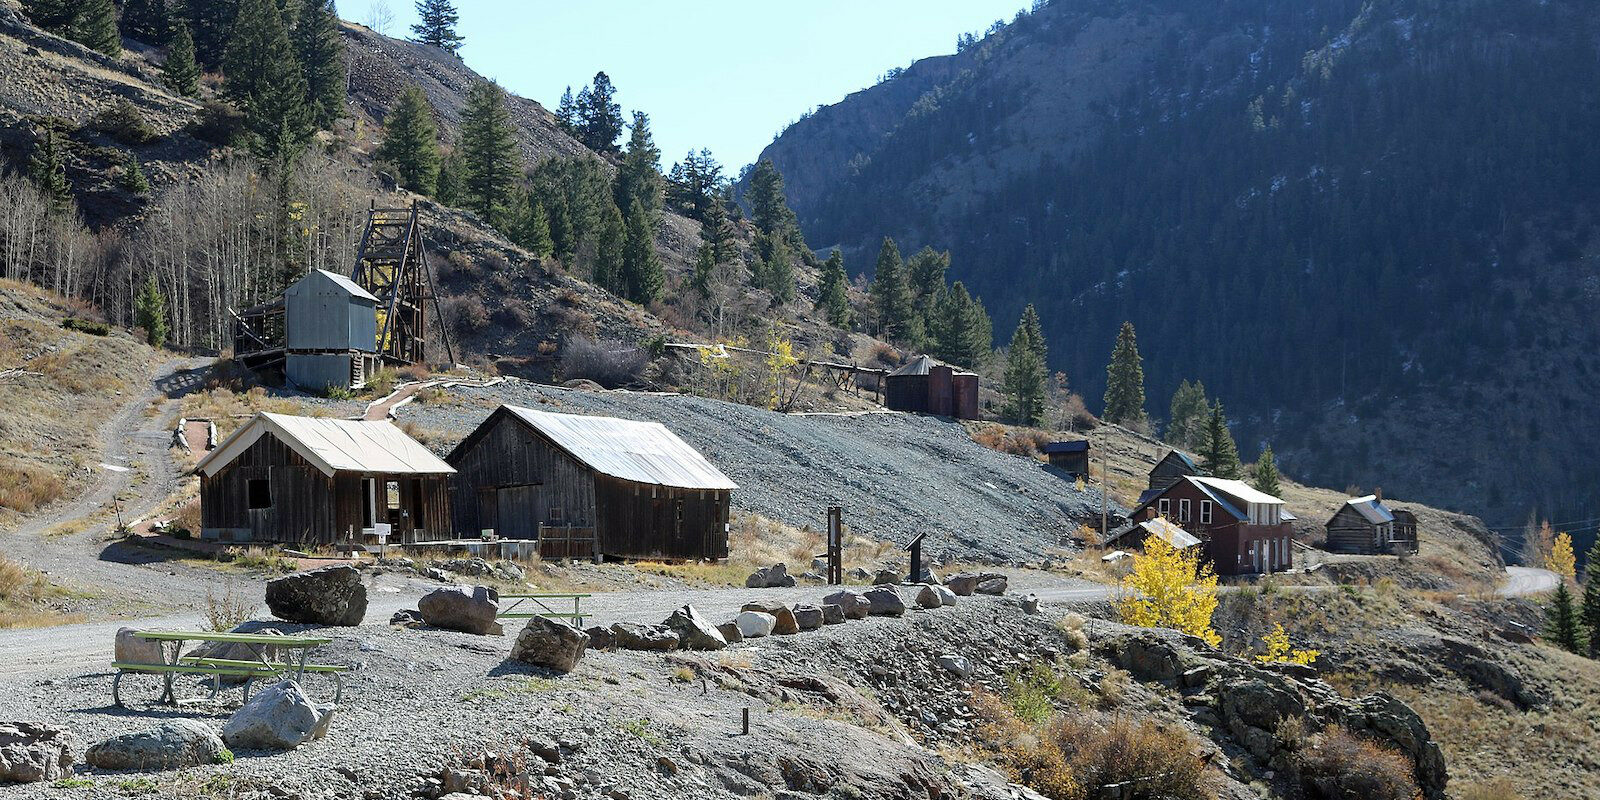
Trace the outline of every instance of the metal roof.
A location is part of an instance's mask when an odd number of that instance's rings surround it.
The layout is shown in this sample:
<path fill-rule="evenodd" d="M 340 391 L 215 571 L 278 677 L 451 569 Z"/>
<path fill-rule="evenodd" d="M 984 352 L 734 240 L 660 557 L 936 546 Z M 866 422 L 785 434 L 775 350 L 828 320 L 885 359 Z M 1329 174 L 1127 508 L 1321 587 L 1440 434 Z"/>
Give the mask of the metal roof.
<path fill-rule="evenodd" d="M 1184 465 L 1189 469 L 1193 471 L 1198 471 L 1198 466 L 1188 455 L 1176 450 L 1169 450 L 1168 454 L 1158 461 L 1156 466 L 1158 467 L 1164 462 L 1171 458 L 1175 457 Z"/>
<path fill-rule="evenodd" d="M 951 368 L 955 374 L 964 375 L 973 375 L 977 374 L 937 360 L 927 355 L 922 355 L 889 373 L 889 377 L 927 375 L 934 366 L 946 366 Z"/>
<path fill-rule="evenodd" d="M 1086 439 L 1079 441 L 1071 441 L 1053 442 L 1046 444 L 1043 448 L 1044 454 L 1087 452 L 1089 448 L 1089 443 Z"/>
<path fill-rule="evenodd" d="M 273 435 L 325 474 L 331 476 L 338 472 L 379 473 L 393 475 L 416 474 L 431 475 L 452 474 L 456 471 L 389 421 L 367 421 L 303 417 L 262 412 L 243 426 L 197 464 L 196 469 L 209 477 L 215 474 L 245 451 L 263 435 Z"/>
<path fill-rule="evenodd" d="M 340 289 L 351 295 L 376 302 L 376 297 L 349 278 L 336 273 L 320 269 L 315 269 L 299 280 L 285 292 L 291 294 L 298 284 L 313 276 L 324 278 L 332 282 Z"/>
<path fill-rule="evenodd" d="M 1185 549 L 1201 544 L 1201 540 L 1174 523 L 1162 518 L 1157 518 L 1143 522 L 1127 525 L 1115 531 L 1102 543 L 1106 546 L 1116 543 L 1135 530 L 1141 530 L 1150 536 L 1156 536 L 1176 548 Z"/>
<path fill-rule="evenodd" d="M 1381 524 L 1393 522 L 1395 518 L 1391 510 L 1373 494 L 1348 500 L 1346 504 L 1354 509 L 1368 522 L 1374 524 Z"/>
<path fill-rule="evenodd" d="M 597 472 L 628 481 L 679 488 L 729 490 L 739 487 L 703 456 L 662 424 L 609 417 L 563 414 L 505 405 L 504 409 L 547 437 L 567 453 Z"/>
<path fill-rule="evenodd" d="M 1283 505 L 1284 501 L 1280 498 L 1261 492 L 1243 481 L 1201 476 L 1185 476 L 1197 483 L 1220 491 L 1240 501 L 1252 504 Z"/>

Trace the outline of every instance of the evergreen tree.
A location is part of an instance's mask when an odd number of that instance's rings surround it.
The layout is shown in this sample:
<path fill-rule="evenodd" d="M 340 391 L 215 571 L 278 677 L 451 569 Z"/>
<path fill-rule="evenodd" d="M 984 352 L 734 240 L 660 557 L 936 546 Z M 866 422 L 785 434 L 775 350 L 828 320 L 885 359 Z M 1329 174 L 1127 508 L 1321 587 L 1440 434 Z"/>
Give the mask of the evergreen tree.
<path fill-rule="evenodd" d="M 53 130 L 46 128 L 34 148 L 28 163 L 28 175 L 49 199 L 51 212 L 58 214 L 69 214 L 75 209 L 75 200 L 66 175 L 64 160 Z"/>
<path fill-rule="evenodd" d="M 82 9 L 81 0 L 23 0 L 22 8 L 30 21 L 38 27 L 61 36 L 71 36 Z"/>
<path fill-rule="evenodd" d="M 1222 405 L 1219 401 L 1212 407 L 1204 438 L 1200 450 L 1202 459 L 1201 468 L 1205 474 L 1218 478 L 1237 479 L 1242 476 L 1242 466 L 1239 461 L 1236 444 L 1228 427 Z"/>
<path fill-rule="evenodd" d="M 454 6 L 449 0 L 417 0 L 415 7 L 420 21 L 412 26 L 414 41 L 441 48 L 455 54 L 461 46 L 464 40 L 456 31 L 459 15 Z"/>
<path fill-rule="evenodd" d="M 464 171 L 463 178 L 466 205 L 491 224 L 498 227 L 504 224 L 505 211 L 512 198 L 511 192 L 519 173 L 517 152 L 504 92 L 497 84 L 482 81 L 470 90 L 462 117 L 460 146 Z"/>
<path fill-rule="evenodd" d="M 1199 381 L 1184 380 L 1174 394 L 1170 406 L 1170 418 L 1166 430 L 1165 441 L 1177 447 L 1191 450 L 1199 446 L 1209 417 L 1209 405 L 1203 384 Z"/>
<path fill-rule="evenodd" d="M 1272 449 L 1269 444 L 1263 450 L 1254 467 L 1252 478 L 1252 484 L 1255 489 L 1268 495 L 1277 496 L 1281 495 L 1280 476 L 1275 464 L 1275 459 Z"/>
<path fill-rule="evenodd" d="M 1005 372 L 1005 386 L 1008 414 L 1021 425 L 1032 425 L 1043 419 L 1046 405 L 1047 389 L 1047 350 L 1039 319 L 1031 303 L 1026 308 L 1012 337 Z"/>
<path fill-rule="evenodd" d="M 931 318 L 928 333 L 935 356 L 950 363 L 976 368 L 992 348 L 992 323 L 980 301 L 972 297 L 962 282 L 958 281 L 938 295 Z"/>
<path fill-rule="evenodd" d="M 303 74 L 288 37 L 280 11 L 273 0 L 241 0 L 234 22 L 234 29 L 223 58 L 224 77 L 223 94 L 243 109 L 251 136 L 251 150 L 266 162 L 287 166 L 296 159 L 309 141 L 312 130 L 311 112 L 306 104 L 307 90 Z"/>
<path fill-rule="evenodd" d="M 400 185 L 412 191 L 424 194 L 434 194 L 439 186 L 440 159 L 437 131 L 432 109 L 420 87 L 413 84 L 406 87 L 384 121 L 384 138 L 374 155 L 395 168 Z"/>
<path fill-rule="evenodd" d="M 188 26 L 191 30 L 198 63 L 208 67 L 217 67 L 222 65 L 241 0 L 186 0 Z"/>
<path fill-rule="evenodd" d="M 1107 422 L 1135 427 L 1145 421 L 1145 401 L 1142 359 L 1138 351 L 1135 333 L 1131 322 L 1124 322 L 1119 333 L 1110 363 L 1107 368 L 1108 382 L 1104 397 L 1104 409 L 1103 416 Z"/>
<path fill-rule="evenodd" d="M 195 60 L 195 46 L 187 24 L 180 20 L 172 26 L 166 58 L 162 66 L 165 83 L 171 90 L 187 97 L 194 97 L 198 95 L 199 81 L 199 69 Z"/>
<path fill-rule="evenodd" d="M 156 276 L 152 273 L 147 279 L 142 290 L 135 299 L 134 317 L 136 326 L 144 330 L 146 342 L 153 347 L 159 348 L 164 346 L 168 333 L 165 299 L 160 291 Z"/>
<path fill-rule="evenodd" d="M 870 290 L 879 329 L 886 338 L 892 341 L 906 342 L 916 338 L 912 325 L 914 313 L 913 298 L 898 248 L 891 238 L 886 237 L 881 245 Z"/>
<path fill-rule="evenodd" d="M 634 112 L 629 142 L 615 181 L 615 200 L 620 207 L 627 207 L 634 202 L 639 204 L 654 228 L 655 220 L 663 206 L 663 182 L 659 169 L 660 152 L 653 142 L 647 115 L 642 112 Z"/>
<path fill-rule="evenodd" d="M 700 237 L 702 241 L 712 247 L 712 255 L 717 263 L 726 263 L 736 256 L 736 247 L 734 231 L 728 219 L 725 209 L 721 203 L 712 203 L 708 207 L 701 221 Z"/>
<path fill-rule="evenodd" d="M 950 262 L 950 252 L 938 252 L 929 247 L 925 246 L 906 262 L 909 284 L 917 305 L 931 312 L 934 300 L 946 289 L 945 281 Z"/>
<path fill-rule="evenodd" d="M 593 84 L 582 92 L 577 101 L 580 130 L 580 139 L 588 148 L 601 153 L 617 153 L 617 141 L 623 131 L 623 121 L 620 104 L 615 99 L 616 91 L 608 75 L 602 71 L 594 75 Z"/>
<path fill-rule="evenodd" d="M 128 37 L 150 45 L 158 45 L 167 41 L 170 26 L 165 0 L 124 0 L 122 15 L 122 28 Z"/>
<path fill-rule="evenodd" d="M 74 27 L 73 38 L 84 45 L 104 54 L 115 57 L 121 55 L 122 49 L 116 7 L 111 0 L 86 0 Z"/>
<path fill-rule="evenodd" d="M 752 282 L 758 287 L 770 292 L 772 308 L 792 302 L 796 295 L 795 271 L 792 252 L 783 239 L 757 233 L 757 241 L 759 253 L 753 269 Z"/>
<path fill-rule="evenodd" d="M 300 4 L 293 40 L 303 71 L 314 122 L 319 128 L 327 128 L 343 115 L 347 81 L 343 46 L 339 30 L 339 22 L 332 0 L 290 0 Z"/>
<path fill-rule="evenodd" d="M 129 150 L 125 155 L 122 171 L 118 178 L 118 182 L 121 187 L 133 194 L 140 195 L 147 194 L 150 188 L 147 177 L 136 154 Z"/>
<path fill-rule="evenodd" d="M 722 192 L 725 187 L 722 168 L 707 148 L 697 152 L 690 150 L 682 161 L 674 164 L 667 180 L 668 198 L 672 205 L 690 218 L 705 222 L 713 212 L 726 219 L 726 209 L 722 207 Z"/>
<path fill-rule="evenodd" d="M 1591 658 L 1600 659 L 1600 540 L 1588 551 L 1585 561 L 1585 579 L 1581 610 L 1581 621 L 1588 634 L 1588 651 Z"/>
<path fill-rule="evenodd" d="M 620 296 L 624 294 L 625 288 L 622 282 L 623 262 L 627 245 L 626 225 L 622 216 L 614 203 L 607 202 L 601 210 L 601 220 L 596 241 L 594 262 L 592 268 L 593 284 Z"/>
<path fill-rule="evenodd" d="M 631 203 L 626 222 L 622 280 L 626 298 L 641 304 L 648 304 L 658 298 L 665 281 L 663 269 L 654 246 L 654 227 L 649 214 L 638 201 Z"/>
<path fill-rule="evenodd" d="M 467 195 L 464 180 L 465 169 L 459 150 L 453 150 L 440 159 L 435 197 L 443 205 L 460 207 L 465 201 Z"/>
<path fill-rule="evenodd" d="M 835 248 L 823 266 L 819 284 L 818 297 L 815 308 L 824 314 L 829 324 L 842 329 L 849 329 L 852 321 L 852 311 L 848 296 L 848 279 L 841 252 Z"/>
<path fill-rule="evenodd" d="M 560 99 L 556 114 L 556 118 L 562 129 L 570 135 L 576 134 L 577 128 L 578 112 L 571 86 L 567 86 Z"/>
<path fill-rule="evenodd" d="M 702 243 L 697 249 L 696 258 L 689 284 L 692 291 L 696 293 L 703 302 L 711 299 L 715 285 L 715 277 L 717 262 L 714 253 L 714 248 L 708 243 Z"/>
<path fill-rule="evenodd" d="M 1565 580 L 1559 582 L 1551 606 L 1546 609 L 1548 634 L 1557 645 L 1570 652 L 1582 653 L 1584 643 L 1577 612 L 1574 607 L 1573 598 Z"/>
<path fill-rule="evenodd" d="M 798 225 L 793 211 L 788 207 L 784 192 L 783 177 L 770 159 L 761 159 L 751 172 L 746 198 L 751 208 L 751 217 L 758 230 L 770 236 L 783 239 L 794 245 L 798 239 Z M 898 265 L 899 255 L 896 249 L 895 258 Z"/>

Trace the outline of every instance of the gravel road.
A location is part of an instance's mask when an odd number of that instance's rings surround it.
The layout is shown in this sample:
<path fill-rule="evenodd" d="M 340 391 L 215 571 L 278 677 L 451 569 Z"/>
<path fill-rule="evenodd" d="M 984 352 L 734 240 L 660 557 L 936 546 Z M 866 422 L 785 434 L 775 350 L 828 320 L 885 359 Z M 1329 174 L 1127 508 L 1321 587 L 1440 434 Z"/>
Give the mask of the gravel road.
<path fill-rule="evenodd" d="M 1556 591 L 1559 579 L 1555 573 L 1544 569 L 1511 566 L 1506 568 L 1507 582 L 1497 590 L 1497 594 L 1504 597 L 1526 596 Z"/>
<path fill-rule="evenodd" d="M 894 413 L 846 415 L 789 415 L 695 396 L 571 390 L 517 381 L 484 388 L 459 387 L 450 391 L 464 403 L 411 403 L 397 410 L 397 417 L 437 434 L 431 447 L 444 454 L 502 403 L 565 413 L 603 415 L 661 422 L 699 450 L 741 487 L 733 493 L 733 507 L 801 527 L 822 529 L 828 505 L 843 505 L 846 521 L 856 532 L 902 544 L 924 531 L 932 531 L 926 546 L 930 556 L 1008 562 L 1035 561 L 1099 512 L 1101 499 L 1095 490 L 1079 491 L 1063 474 L 1037 461 L 1000 453 L 975 444 L 960 425 L 931 417 Z"/>

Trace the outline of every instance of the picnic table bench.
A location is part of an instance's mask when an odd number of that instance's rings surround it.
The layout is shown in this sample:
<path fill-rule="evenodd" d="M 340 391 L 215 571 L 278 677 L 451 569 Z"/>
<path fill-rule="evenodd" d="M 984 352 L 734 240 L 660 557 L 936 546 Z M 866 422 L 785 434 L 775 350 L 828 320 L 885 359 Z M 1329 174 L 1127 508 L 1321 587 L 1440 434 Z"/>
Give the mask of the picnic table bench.
<path fill-rule="evenodd" d="M 293 635 L 169 630 L 135 631 L 134 637 L 159 643 L 162 661 L 158 662 L 116 661 L 111 664 L 118 671 L 113 681 L 113 699 L 117 706 L 124 706 L 119 685 L 126 675 L 136 673 L 160 675 L 162 679 L 162 692 L 158 701 L 176 706 L 174 679 L 180 675 L 210 676 L 212 687 L 211 698 L 215 698 L 220 691 L 224 678 L 244 678 L 244 698 L 248 701 L 251 683 L 258 678 L 277 678 L 291 674 L 302 682 L 306 673 L 331 675 L 336 683 L 335 704 L 342 699 L 342 673 L 348 670 L 348 666 L 307 663 L 309 650 L 332 642 L 331 638 Z M 228 659 L 183 654 L 184 645 L 189 642 L 234 644 L 243 646 L 253 654 L 253 659 Z M 268 656 L 275 651 L 279 658 Z"/>
<path fill-rule="evenodd" d="M 497 619 L 525 619 L 537 617 L 568 619 L 581 628 L 589 615 L 581 611 L 582 600 L 593 596 L 589 594 L 567 593 L 519 593 L 519 594 L 499 594 L 500 601 L 515 600 L 510 606 L 497 613 Z M 546 601 L 565 601 L 572 600 L 572 612 L 556 611 Z"/>

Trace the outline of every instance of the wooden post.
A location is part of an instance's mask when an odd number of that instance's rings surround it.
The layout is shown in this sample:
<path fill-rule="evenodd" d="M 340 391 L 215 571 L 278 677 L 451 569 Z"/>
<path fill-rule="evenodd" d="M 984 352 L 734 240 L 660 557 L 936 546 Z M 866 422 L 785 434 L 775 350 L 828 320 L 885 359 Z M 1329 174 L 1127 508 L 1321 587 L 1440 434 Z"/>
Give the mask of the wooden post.
<path fill-rule="evenodd" d="M 842 585 L 843 581 L 842 574 L 842 506 L 830 506 L 828 510 L 827 547 L 828 573 L 827 577 L 829 585 Z"/>
<path fill-rule="evenodd" d="M 742 735 L 749 735 L 750 731 L 750 715 L 748 706 L 742 709 Z"/>

